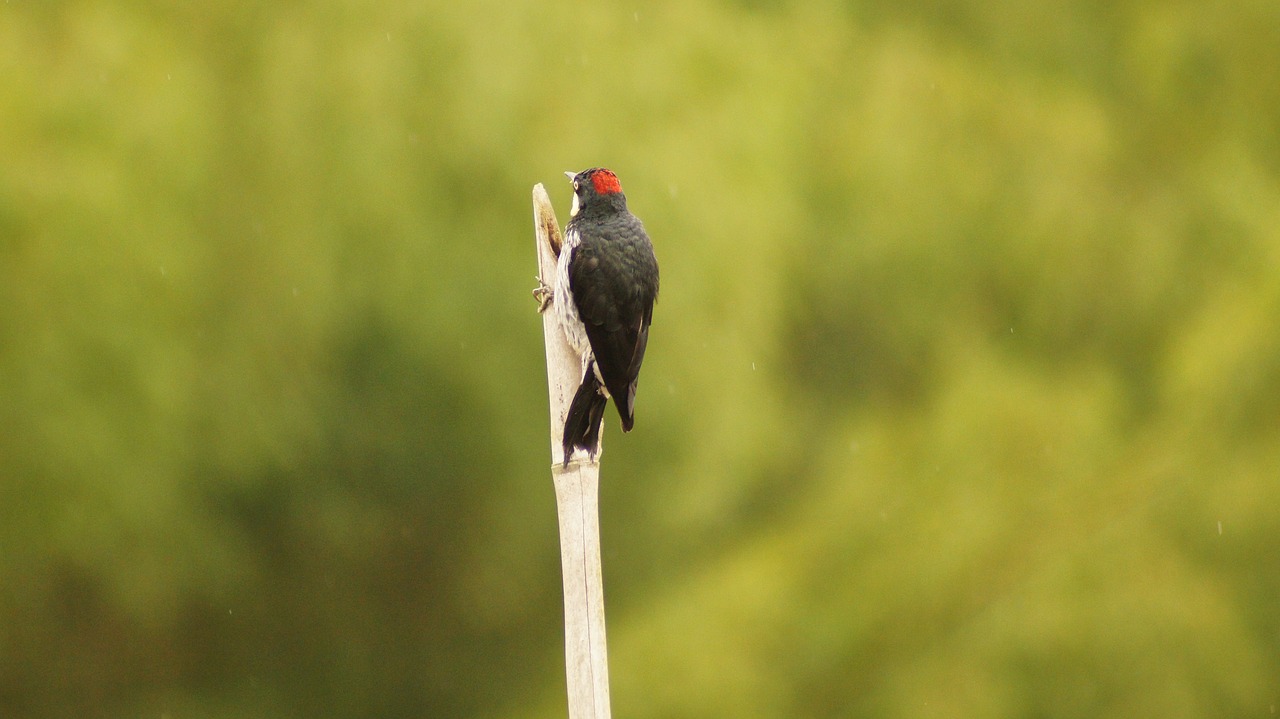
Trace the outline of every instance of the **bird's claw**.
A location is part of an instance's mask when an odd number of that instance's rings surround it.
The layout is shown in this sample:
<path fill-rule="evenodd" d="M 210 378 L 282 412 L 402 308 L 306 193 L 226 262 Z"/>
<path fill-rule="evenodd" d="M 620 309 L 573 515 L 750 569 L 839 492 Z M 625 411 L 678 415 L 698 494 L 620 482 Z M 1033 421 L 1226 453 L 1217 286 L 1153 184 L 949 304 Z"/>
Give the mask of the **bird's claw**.
<path fill-rule="evenodd" d="M 543 282 L 539 276 L 538 280 L 539 286 L 532 291 L 533 296 L 539 302 L 538 313 L 544 313 L 548 307 L 552 304 L 554 295 L 553 290 Z"/>

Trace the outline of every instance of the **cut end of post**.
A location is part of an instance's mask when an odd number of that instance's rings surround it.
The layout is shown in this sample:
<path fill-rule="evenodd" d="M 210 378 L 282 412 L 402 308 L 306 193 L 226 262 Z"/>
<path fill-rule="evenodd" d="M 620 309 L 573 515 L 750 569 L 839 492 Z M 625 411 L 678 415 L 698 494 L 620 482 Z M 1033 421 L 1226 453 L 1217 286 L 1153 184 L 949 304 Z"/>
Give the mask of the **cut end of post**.
<path fill-rule="evenodd" d="M 562 245 L 562 235 L 548 194 L 543 184 L 539 183 L 533 187 L 533 201 L 536 224 L 540 235 L 545 236 L 554 256 L 558 258 Z"/>

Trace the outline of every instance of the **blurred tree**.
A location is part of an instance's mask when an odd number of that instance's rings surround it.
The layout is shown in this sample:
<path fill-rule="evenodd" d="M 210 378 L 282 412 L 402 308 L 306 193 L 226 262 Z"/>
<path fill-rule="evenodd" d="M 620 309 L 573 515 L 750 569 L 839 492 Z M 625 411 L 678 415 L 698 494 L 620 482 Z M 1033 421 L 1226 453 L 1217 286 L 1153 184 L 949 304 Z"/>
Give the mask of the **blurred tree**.
<path fill-rule="evenodd" d="M 563 716 L 554 506 L 545 471 L 543 369 L 528 253 L 528 189 L 573 168 L 615 168 L 656 243 L 665 274 L 634 434 L 609 440 L 602 508 L 616 710 L 632 716 L 1200 716 L 1274 711 L 1280 667 L 1280 573 L 1274 566 L 1280 459 L 1280 92 L 1275 11 L 1267 4 L 877 2 L 384 4 L 335 1 L 275 4 L 5 3 L 0 12 L 0 716 Z"/>

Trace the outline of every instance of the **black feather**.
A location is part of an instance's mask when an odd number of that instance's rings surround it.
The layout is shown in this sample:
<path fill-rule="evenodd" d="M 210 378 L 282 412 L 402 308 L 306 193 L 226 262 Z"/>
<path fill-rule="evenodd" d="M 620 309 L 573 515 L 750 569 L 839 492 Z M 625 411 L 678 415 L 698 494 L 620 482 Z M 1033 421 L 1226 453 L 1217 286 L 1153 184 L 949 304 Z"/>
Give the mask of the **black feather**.
<path fill-rule="evenodd" d="M 563 440 L 564 466 L 568 466 L 571 457 L 576 449 L 582 449 L 588 452 L 589 456 L 594 457 L 599 445 L 599 435 L 607 399 L 596 376 L 594 365 L 588 365 L 582 382 L 571 402 L 565 421 Z"/>
<path fill-rule="evenodd" d="M 570 266 L 570 287 L 604 384 L 614 401 L 625 432 L 634 427 L 634 401 L 639 373 L 646 349 L 654 302 L 658 292 L 658 271 L 651 244 L 639 220 L 624 211 L 590 218 L 579 225 L 580 216 L 572 221 L 581 238 L 581 244 L 575 249 Z"/>

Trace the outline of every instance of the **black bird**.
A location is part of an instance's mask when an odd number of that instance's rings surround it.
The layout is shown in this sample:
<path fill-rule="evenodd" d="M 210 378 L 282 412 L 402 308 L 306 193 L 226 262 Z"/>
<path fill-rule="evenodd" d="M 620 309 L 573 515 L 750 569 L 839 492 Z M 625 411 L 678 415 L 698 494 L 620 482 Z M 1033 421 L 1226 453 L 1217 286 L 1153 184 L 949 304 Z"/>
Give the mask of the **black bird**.
<path fill-rule="evenodd" d="M 645 353 L 652 314 L 659 287 L 659 271 L 651 242 L 640 220 L 630 213 L 617 176 L 608 169 L 595 168 L 576 173 L 568 172 L 575 194 L 552 289 L 555 315 L 571 345 L 582 358 L 583 380 L 573 399 L 566 418 L 563 437 L 565 466 L 576 449 L 584 449 L 594 459 L 607 398 L 613 397 L 625 433 L 634 426 L 634 404 L 639 372 Z"/>

